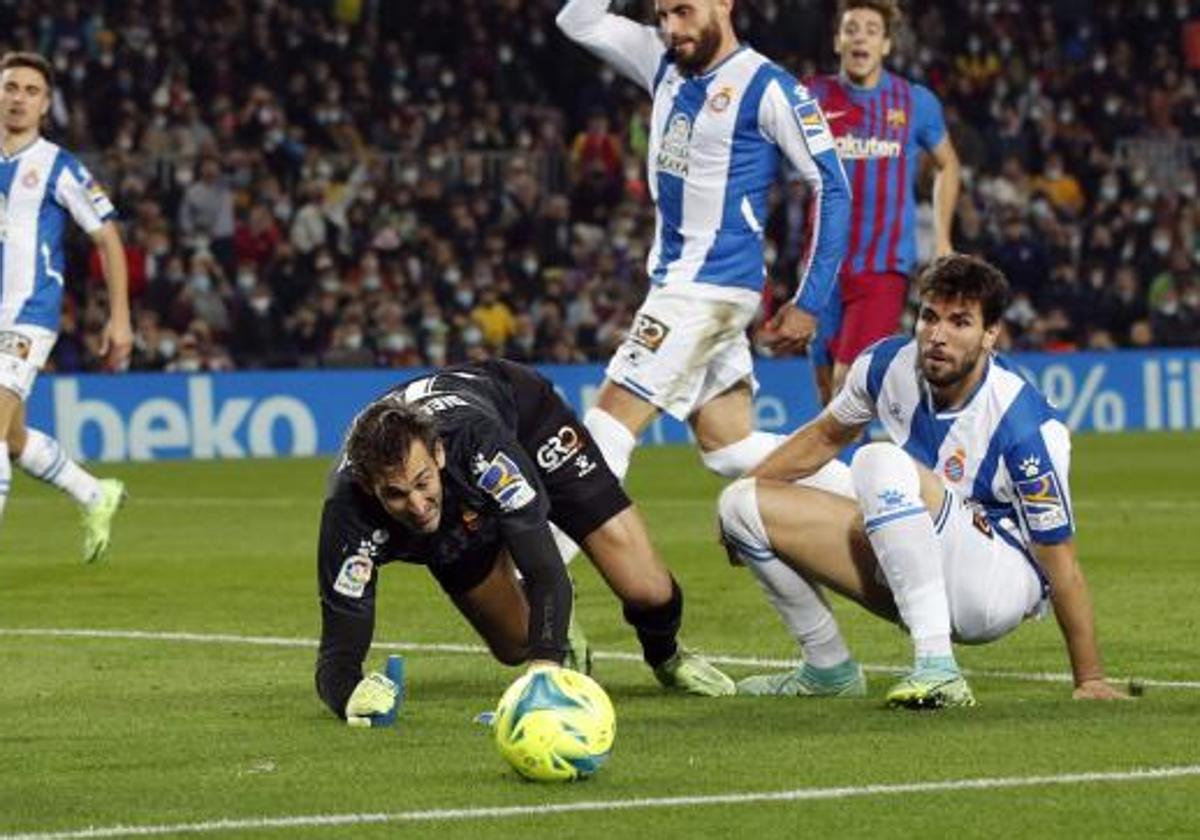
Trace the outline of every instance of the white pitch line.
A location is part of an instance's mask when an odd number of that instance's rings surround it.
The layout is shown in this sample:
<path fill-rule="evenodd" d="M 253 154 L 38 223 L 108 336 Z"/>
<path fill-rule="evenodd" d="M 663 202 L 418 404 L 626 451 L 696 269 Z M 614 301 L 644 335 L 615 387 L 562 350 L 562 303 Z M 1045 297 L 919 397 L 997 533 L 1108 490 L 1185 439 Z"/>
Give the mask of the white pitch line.
<path fill-rule="evenodd" d="M 175 642 L 207 644 L 236 644 L 271 647 L 315 648 L 319 642 L 315 639 L 227 634 L 112 629 L 62 628 L 0 628 L 0 637 L 38 637 Z M 476 655 L 491 655 L 485 646 L 474 644 L 376 641 L 372 645 L 374 649 Z M 1022 672 L 979 669 L 963 669 L 965 674 L 982 678 L 1037 682 L 1069 683 L 1073 679 L 1070 674 L 1053 672 Z M 771 668 L 790 668 L 797 664 L 796 660 L 775 658 L 714 654 L 706 654 L 707 659 L 716 664 Z M 1145 686 L 1178 689 L 1200 689 L 1200 681 L 1139 678 Z M 594 651 L 594 658 L 602 660 L 642 662 L 641 654 L 618 651 Z M 882 673 L 905 673 L 908 669 L 905 665 L 863 664 L 864 670 Z M 1110 677 L 1108 681 L 1122 686 L 1129 677 Z"/>
<path fill-rule="evenodd" d="M 174 834 L 202 834 L 227 831 L 352 826 L 368 824 L 459 822 L 543 815 L 768 803 L 797 802 L 928 793 L 1001 790 L 1019 788 L 1165 780 L 1200 776 L 1200 765 L 1020 777 L 1003 777 L 820 788 L 801 788 L 792 790 L 554 803 L 536 805 L 367 813 L 359 813 L 218 820 L 167 825 L 120 825 L 51 832 L 0 835 L 0 840 L 93 840 L 97 838 L 141 837 Z"/>
<path fill-rule="evenodd" d="M 187 498 L 183 497 L 151 497 L 135 496 L 130 499 L 130 504 L 139 507 L 194 508 L 198 507 L 279 508 L 318 508 L 320 500 L 294 497 L 230 497 L 214 496 Z M 1081 509 L 1101 509 L 1108 513 L 1128 510 L 1172 511 L 1179 510 L 1194 510 L 1200 507 L 1200 499 L 1156 498 L 1122 501 L 1113 501 L 1087 498 L 1073 501 L 1074 507 Z M 711 499 L 659 499 L 639 502 L 645 508 L 684 509 L 715 509 L 715 501 Z M 63 505 L 58 497 L 37 498 L 18 498 L 10 503 L 12 507 L 30 506 Z"/>

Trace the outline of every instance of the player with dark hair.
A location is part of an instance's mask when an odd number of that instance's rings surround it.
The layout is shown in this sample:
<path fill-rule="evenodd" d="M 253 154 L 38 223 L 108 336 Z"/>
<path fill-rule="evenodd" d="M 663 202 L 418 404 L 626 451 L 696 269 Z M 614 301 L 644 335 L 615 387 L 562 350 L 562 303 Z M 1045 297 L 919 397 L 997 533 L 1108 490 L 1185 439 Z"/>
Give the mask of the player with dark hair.
<path fill-rule="evenodd" d="M 929 89 L 885 70 L 883 64 L 902 19 L 897 0 L 839 0 L 834 48 L 840 60 L 839 74 L 806 80 L 806 85 L 823 107 L 852 187 L 849 245 L 836 288 L 822 316 L 811 351 L 822 403 L 827 404 L 842 382 L 850 365 L 864 348 L 897 332 L 904 311 L 909 275 L 916 264 L 916 182 L 922 153 L 929 155 L 937 171 L 933 189 L 935 257 L 951 253 L 951 227 L 960 184 L 960 162 L 946 130 L 939 101 Z"/>
<path fill-rule="evenodd" d="M 52 66 L 39 54 L 18 52 L 0 58 L 0 516 L 10 491 L 11 457 L 25 472 L 66 492 L 81 505 L 84 529 L 83 558 L 87 563 L 101 558 L 109 548 L 112 521 L 125 495 L 123 484 L 116 479 L 98 480 L 69 458 L 55 439 L 26 425 L 26 404 L 39 371 L 45 365 L 56 342 L 60 321 L 66 267 L 64 241 L 68 217 L 83 227 L 99 249 L 108 295 L 109 318 L 101 334 L 99 348 L 110 368 L 119 369 L 126 365 L 132 346 L 125 254 L 111 201 L 76 157 L 41 136 L 41 123 L 49 110 L 54 79 Z"/>
<path fill-rule="evenodd" d="M 797 293 L 772 318 L 769 340 L 781 350 L 803 349 L 810 341 L 844 255 L 850 197 L 847 181 L 818 102 L 788 72 L 739 40 L 733 28 L 733 0 L 655 0 L 656 27 L 610 12 L 610 0 L 567 0 L 556 19 L 560 30 L 642 88 L 653 100 L 648 152 L 649 182 L 656 212 L 656 233 L 645 267 L 652 285 L 624 341 L 611 358 L 595 404 L 583 418 L 616 475 L 624 477 L 639 435 L 662 411 L 691 426 L 705 467 L 725 477 L 739 476 L 777 446 L 783 437 L 754 429 L 752 402 L 755 383 L 747 329 L 758 311 L 765 270 L 763 244 L 769 194 L 786 162 L 814 195 L 808 248 L 800 260 Z"/>
<path fill-rule="evenodd" d="M 732 556 L 749 563 L 786 563 L 806 597 L 796 599 L 792 629 L 803 651 L 804 664 L 793 672 L 749 677 L 738 684 L 740 693 L 804 696 L 860 696 L 866 692 L 862 670 L 852 658 L 819 586 L 827 586 L 909 631 L 915 650 L 915 667 L 886 694 L 889 705 L 916 708 L 974 705 L 975 699 L 954 658 L 952 640 L 973 645 L 998 639 L 1052 603 L 1064 637 L 1074 676 L 1076 699 L 1108 699 L 1126 696 L 1105 683 L 1088 589 L 1076 555 L 1074 513 L 1069 490 L 1070 433 L 1043 396 L 993 352 L 1008 297 L 1008 284 L 999 270 L 977 258 L 954 255 L 936 260 L 920 277 L 920 314 L 915 339 L 897 336 L 877 343 L 854 362 L 845 385 L 822 414 L 796 432 L 747 477 L 727 487 L 719 501 L 722 529 Z M 820 468 L 877 419 L 891 440 L 860 447 L 852 461 L 853 499 L 791 484 Z"/>
<path fill-rule="evenodd" d="M 353 422 L 341 461 L 331 477 L 320 528 L 318 575 L 323 624 L 316 676 L 318 693 L 336 714 L 359 726 L 391 708 L 395 696 L 382 674 L 363 676 L 362 663 L 372 640 L 378 566 L 395 561 L 426 565 L 459 610 L 504 664 L 563 662 L 567 652 L 573 590 L 550 532 L 550 521 L 578 542 L 623 604 L 625 619 L 635 628 L 646 661 L 664 686 L 711 697 L 735 692 L 730 678 L 676 642 L 683 611 L 682 591 L 656 555 L 642 521 L 588 433 L 546 379 L 527 368 L 501 360 L 453 367 L 402 385 L 365 408 Z"/>

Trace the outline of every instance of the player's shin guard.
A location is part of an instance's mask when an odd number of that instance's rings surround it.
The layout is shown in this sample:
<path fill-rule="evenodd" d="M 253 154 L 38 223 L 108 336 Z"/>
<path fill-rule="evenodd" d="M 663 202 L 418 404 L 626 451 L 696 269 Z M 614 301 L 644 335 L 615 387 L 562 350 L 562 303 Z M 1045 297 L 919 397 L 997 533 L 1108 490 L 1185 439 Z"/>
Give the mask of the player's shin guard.
<path fill-rule="evenodd" d="M 675 654 L 678 648 L 677 638 L 681 624 L 683 607 L 683 593 L 672 576 L 672 590 L 670 598 L 666 603 L 648 608 L 637 607 L 626 604 L 623 611 L 625 619 L 635 630 L 643 651 L 643 656 L 646 663 L 653 668 L 665 662 Z"/>
<path fill-rule="evenodd" d="M 722 533 L 727 545 L 739 555 L 750 569 L 769 600 L 800 647 L 805 662 L 816 668 L 828 668 L 848 661 L 850 654 L 827 602 L 821 592 L 793 569 L 780 560 L 773 550 L 758 508 L 755 480 L 741 479 L 728 486 L 719 498 L 719 511 Z"/>
<path fill-rule="evenodd" d="M 729 478 L 737 478 L 760 463 L 785 440 L 785 436 L 756 430 L 748 436 L 734 443 L 716 450 L 701 453 L 701 458 L 706 468 L 719 475 Z"/>
<path fill-rule="evenodd" d="M 901 618 L 914 641 L 918 664 L 935 657 L 954 668 L 950 639 L 950 617 L 940 546 L 933 523 L 920 495 L 920 479 L 914 462 L 903 450 L 891 443 L 874 443 L 863 447 L 855 455 L 851 470 L 868 538 L 891 590 Z"/>
<path fill-rule="evenodd" d="M 9 450 L 6 442 L 0 440 L 0 522 L 2 519 L 11 485 L 11 465 L 9 457 Z"/>
<path fill-rule="evenodd" d="M 583 422 L 602 454 L 609 468 L 619 481 L 623 482 L 628 471 L 633 451 L 636 445 L 636 440 L 633 434 L 623 423 L 607 412 L 598 408 L 592 408 L 586 412 Z"/>
<path fill-rule="evenodd" d="M 100 497 L 100 485 L 97 479 L 68 457 L 56 440 L 31 427 L 27 432 L 27 441 L 18 459 L 18 464 L 28 475 L 53 485 L 69 495 L 84 508 L 93 505 Z"/>

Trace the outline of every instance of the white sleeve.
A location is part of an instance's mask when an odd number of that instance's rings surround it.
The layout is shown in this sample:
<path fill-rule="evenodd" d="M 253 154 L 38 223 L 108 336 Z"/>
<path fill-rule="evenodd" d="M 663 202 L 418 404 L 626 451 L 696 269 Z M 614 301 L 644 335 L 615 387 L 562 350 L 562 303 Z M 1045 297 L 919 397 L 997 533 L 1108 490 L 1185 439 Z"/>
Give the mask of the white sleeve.
<path fill-rule="evenodd" d="M 871 360 L 871 353 L 864 353 L 859 355 L 850 368 L 842 388 L 830 403 L 827 409 L 836 420 L 846 426 L 859 426 L 872 422 L 876 416 L 876 404 L 869 391 L 867 381 Z"/>
<path fill-rule="evenodd" d="M 105 222 L 116 215 L 115 209 L 104 190 L 94 179 L 85 167 L 75 159 L 69 157 L 54 186 L 54 199 L 67 210 L 78 225 L 89 234 L 93 234 L 102 227 Z"/>
<path fill-rule="evenodd" d="M 664 44 L 655 28 L 639 24 L 625 17 L 607 12 L 612 0 L 569 0 L 556 17 L 557 25 L 566 36 L 583 46 L 623 75 L 653 94 L 654 82 L 666 51 Z"/>

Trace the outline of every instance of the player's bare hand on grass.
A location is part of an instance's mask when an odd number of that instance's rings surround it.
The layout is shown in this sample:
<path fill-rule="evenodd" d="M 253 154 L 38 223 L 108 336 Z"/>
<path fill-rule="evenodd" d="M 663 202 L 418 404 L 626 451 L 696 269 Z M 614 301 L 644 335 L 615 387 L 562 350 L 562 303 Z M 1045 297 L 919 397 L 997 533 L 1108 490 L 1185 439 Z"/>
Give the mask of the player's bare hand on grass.
<path fill-rule="evenodd" d="M 763 331 L 761 336 L 764 343 L 773 351 L 779 354 L 803 353 L 816 332 L 817 321 L 815 316 L 797 307 L 793 302 L 789 302 L 778 311 Z"/>
<path fill-rule="evenodd" d="M 1076 686 L 1073 692 L 1073 699 L 1080 700 L 1128 700 L 1132 699 L 1129 694 L 1112 686 L 1102 679 L 1095 679 L 1085 681 Z"/>

